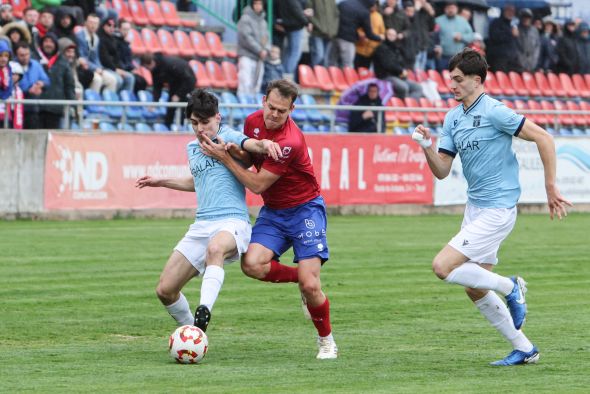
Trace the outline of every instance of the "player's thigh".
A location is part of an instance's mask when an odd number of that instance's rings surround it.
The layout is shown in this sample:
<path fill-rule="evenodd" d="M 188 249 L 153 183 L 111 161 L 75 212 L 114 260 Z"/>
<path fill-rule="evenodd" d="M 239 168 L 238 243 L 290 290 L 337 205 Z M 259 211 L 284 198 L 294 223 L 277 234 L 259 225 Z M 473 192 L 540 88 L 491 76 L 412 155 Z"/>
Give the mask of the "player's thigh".
<path fill-rule="evenodd" d="M 183 254 L 176 250 L 174 250 L 168 260 L 161 274 L 160 278 L 159 287 L 161 291 L 170 292 L 177 292 L 181 290 L 188 281 L 199 274 L 199 272 L 189 261 Z"/>
<path fill-rule="evenodd" d="M 250 244 L 243 262 L 248 265 L 264 264 L 269 262 L 273 258 L 277 258 L 290 248 L 292 244 L 284 230 L 284 219 L 281 214 L 265 207 L 264 206 L 252 229 L 252 234 Z"/>
<path fill-rule="evenodd" d="M 319 286 L 321 267 L 322 263 L 320 257 L 314 257 L 298 261 L 298 271 L 299 283 L 317 283 Z"/>
<path fill-rule="evenodd" d="M 259 243 L 250 243 L 247 250 L 246 254 L 242 258 L 242 265 L 251 266 L 256 265 L 265 264 L 269 262 L 276 257 L 275 252 L 264 245 Z"/>
<path fill-rule="evenodd" d="M 435 257 L 433 261 L 432 266 L 434 272 L 439 278 L 444 279 L 453 270 L 469 260 L 469 258 L 456 249 L 451 246 L 447 244 Z"/>
<path fill-rule="evenodd" d="M 299 262 L 307 259 L 316 258 L 320 259 L 322 263 L 326 262 L 329 258 L 329 251 L 327 239 L 327 217 L 324 203 L 320 197 L 311 201 L 300 208 L 290 221 L 288 228 L 288 235 L 293 243 L 294 257 L 295 261 Z"/>
<path fill-rule="evenodd" d="M 242 254 L 246 252 L 250 241 L 252 230 L 250 223 L 246 221 L 237 219 L 231 219 L 213 223 L 211 230 L 211 234 L 207 246 L 207 264 L 223 265 L 224 262 L 230 262 L 238 260 Z"/>
<path fill-rule="evenodd" d="M 237 245 L 236 240 L 230 232 L 223 230 L 225 231 L 220 231 L 213 236 L 210 240 L 207 247 L 207 264 L 211 263 L 215 260 L 216 265 L 222 265 L 224 260 L 234 256 L 237 252 Z"/>

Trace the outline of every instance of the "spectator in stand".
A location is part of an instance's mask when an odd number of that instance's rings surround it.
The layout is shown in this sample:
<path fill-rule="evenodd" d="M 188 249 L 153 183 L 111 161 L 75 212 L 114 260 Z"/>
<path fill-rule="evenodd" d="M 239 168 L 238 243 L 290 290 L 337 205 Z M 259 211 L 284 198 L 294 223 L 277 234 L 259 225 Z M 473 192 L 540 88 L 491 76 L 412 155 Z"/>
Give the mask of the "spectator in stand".
<path fill-rule="evenodd" d="M 502 71 L 507 72 L 512 71 L 521 72 L 519 60 L 518 38 L 519 34 L 518 27 L 518 21 L 515 17 L 516 13 L 514 5 L 506 5 L 503 9 L 501 16 L 495 19 L 490 23 L 489 30 L 489 35 L 487 45 L 487 52 L 489 61 L 489 65 L 492 71 Z"/>
<path fill-rule="evenodd" d="M 519 33 L 517 38 L 519 54 L 519 61 L 522 71 L 526 71 L 531 72 L 535 71 L 539 58 L 541 43 L 539 34 L 537 28 L 532 25 L 533 15 L 531 10 L 527 8 L 524 8 L 519 11 L 520 22 L 518 27 Z"/>
<path fill-rule="evenodd" d="M 151 71 L 153 82 L 153 93 L 154 101 L 159 101 L 164 84 L 168 84 L 169 101 L 174 102 L 186 102 L 190 94 L 195 88 L 196 80 L 192 69 L 187 61 L 177 56 L 165 56 L 160 53 L 153 54 L 148 53 L 141 56 L 141 64 Z M 165 122 L 168 127 L 173 125 L 176 108 L 170 107 L 166 111 Z"/>
<path fill-rule="evenodd" d="M 103 88 L 115 91 L 117 90 L 117 79 L 113 73 L 106 71 L 100 61 L 99 50 L 99 38 L 96 33 L 99 27 L 99 17 L 95 14 L 90 14 L 86 19 L 85 25 L 83 29 L 79 31 L 76 35 L 80 67 L 83 69 L 87 69 L 94 73 L 90 88 L 100 93 Z"/>
<path fill-rule="evenodd" d="M 19 83 L 19 85 L 23 92 L 26 99 L 38 99 L 45 88 L 49 87 L 50 82 L 49 78 L 39 62 L 31 58 L 31 53 L 29 43 L 22 42 L 16 45 L 16 58 L 25 71 L 23 77 Z M 40 123 L 39 114 L 39 106 L 34 104 L 29 104 L 24 106 L 24 123 L 23 127 L 26 129 L 37 129 Z"/>
<path fill-rule="evenodd" d="M 279 19 L 275 23 L 275 28 L 283 33 L 285 42 L 282 48 L 282 59 L 285 72 L 293 77 L 296 71 L 302 52 L 302 45 L 304 28 L 309 24 L 309 17 L 313 16 L 313 10 L 309 8 L 304 9 L 302 0 L 283 0 L 275 2 L 276 11 Z"/>
<path fill-rule="evenodd" d="M 481 55 L 485 57 L 486 56 L 485 49 L 485 44 L 483 40 L 483 38 L 480 34 L 476 32 L 474 35 L 473 41 L 469 44 L 469 48 L 470 48 L 481 54 Z"/>
<path fill-rule="evenodd" d="M 440 27 L 435 23 L 434 29 L 429 35 L 429 46 L 427 52 L 427 58 L 426 69 L 436 69 L 442 55 L 442 48 L 440 44 Z"/>
<path fill-rule="evenodd" d="M 15 20 L 13 13 L 13 9 L 11 4 L 1 4 L 0 7 L 0 26 L 3 26 L 10 23 L 14 22 Z"/>
<path fill-rule="evenodd" d="M 447 68 L 450 58 L 460 51 L 472 41 L 473 37 L 473 31 L 470 25 L 464 18 L 457 15 L 458 11 L 457 1 L 447 1 L 444 10 L 444 14 L 439 16 L 435 19 L 440 28 L 440 40 L 442 49 L 442 53 L 437 68 L 441 71 Z"/>
<path fill-rule="evenodd" d="M 555 71 L 570 74 L 570 75 L 578 72 L 579 64 L 579 59 L 577 47 L 576 30 L 576 23 L 572 20 L 567 20 L 564 26 L 563 34 L 559 39 L 557 43 L 557 48 L 558 60 Z"/>
<path fill-rule="evenodd" d="M 309 18 L 310 22 L 308 25 L 309 39 L 309 45 L 311 61 L 312 66 L 318 65 L 327 66 L 329 63 L 329 56 L 332 46 L 332 42 L 338 32 L 339 16 L 338 8 L 334 0 L 307 0 L 307 7 L 313 11 L 313 15 Z"/>
<path fill-rule="evenodd" d="M 18 85 L 24 74 L 24 69 L 17 61 L 12 61 L 9 63 L 12 73 L 13 88 L 11 98 L 20 100 L 25 98 L 22 90 Z M 9 128 L 19 130 L 23 129 L 24 115 L 24 108 L 23 104 L 12 104 L 11 106 L 7 107 L 9 119 Z"/>
<path fill-rule="evenodd" d="M 53 30 L 56 34 L 58 38 L 66 37 L 74 41 L 76 40 L 76 36 L 74 32 L 74 29 L 76 25 L 76 21 L 75 16 L 71 8 L 64 7 L 57 10 L 55 20 L 56 18 L 56 23 Z"/>
<path fill-rule="evenodd" d="M 10 60 L 12 56 L 12 50 L 10 42 L 2 37 L 0 39 L 0 117 L 1 127 L 4 128 L 4 120 L 7 115 L 9 118 L 9 108 L 5 105 L 4 101 L 12 96 L 14 83 L 13 85 L 12 71 L 9 65 Z"/>
<path fill-rule="evenodd" d="M 82 15 L 82 19 L 79 19 L 79 15 L 75 12 L 76 18 L 76 24 L 83 24 L 88 15 L 92 14 L 97 13 L 96 2 L 95 0 L 65 0 L 62 2 L 62 6 L 68 6 L 78 8 L 81 10 Z"/>
<path fill-rule="evenodd" d="M 39 98 L 47 100 L 75 100 L 75 88 L 74 77 L 67 61 L 59 52 L 57 36 L 53 32 L 49 32 L 41 39 L 39 54 L 41 58 L 40 62 L 49 78 L 50 84 L 45 86 Z M 42 105 L 39 110 L 39 123 L 36 128 L 49 129 L 58 129 L 62 127 L 62 122 L 64 114 L 64 105 Z"/>
<path fill-rule="evenodd" d="M 378 118 L 382 117 L 383 111 L 359 110 L 352 110 L 350 114 L 349 124 L 348 128 L 349 132 L 355 132 L 376 133 L 378 126 Z M 359 98 L 354 104 L 356 106 L 376 106 L 378 107 L 383 105 L 380 97 L 378 84 L 372 83 L 367 86 L 367 93 Z M 383 130 L 383 119 L 381 123 Z"/>
<path fill-rule="evenodd" d="M 408 66 L 409 69 L 420 70 L 424 70 L 426 67 L 428 49 L 430 46 L 430 33 L 434 30 L 435 24 L 435 11 L 432 5 L 426 0 L 414 0 L 413 4 L 410 2 L 404 2 L 404 10 L 410 22 L 410 40 L 413 44 L 409 46 L 406 39 L 406 51 L 411 49 L 415 54 L 414 59 L 406 54 L 408 62 L 412 61 Z"/>
<path fill-rule="evenodd" d="M 53 9 L 49 8 L 45 8 L 40 11 L 39 19 L 36 26 L 38 31 L 38 36 L 34 40 L 34 42 L 39 42 L 39 40 L 45 36 L 45 34 L 53 29 L 55 17 L 54 16 Z"/>
<path fill-rule="evenodd" d="M 374 2 L 373 0 L 343 0 L 338 5 L 340 18 L 337 36 L 332 51 L 330 64 L 342 67 L 354 67 L 355 49 L 355 44 L 358 39 L 357 29 L 362 28 L 368 40 L 382 41 L 381 38 L 372 31 L 369 9 Z"/>
<path fill-rule="evenodd" d="M 585 22 L 581 22 L 578 27 L 577 31 L 578 35 L 577 47 L 579 60 L 579 66 L 578 73 L 583 74 L 590 74 L 590 36 L 589 38 L 590 30 L 589 25 Z"/>
<path fill-rule="evenodd" d="M 263 2 L 260 0 L 254 0 L 251 6 L 245 6 L 242 15 L 237 25 L 238 37 L 238 45 L 237 49 L 238 61 L 238 85 L 237 94 L 255 95 L 260 90 L 265 70 L 264 63 L 270 49 L 270 41 L 267 24 L 263 7 Z"/>
<path fill-rule="evenodd" d="M 115 76 L 117 83 L 117 91 L 122 89 L 130 91 L 134 91 L 135 78 L 132 73 L 122 68 L 119 55 L 118 44 L 118 40 L 115 35 L 116 27 L 116 20 L 108 17 L 103 23 L 98 33 L 99 39 L 99 54 L 100 62 L 104 67 L 106 72 L 110 72 Z"/>
<path fill-rule="evenodd" d="M 375 50 L 381 41 L 375 41 L 367 38 L 365 33 L 361 28 L 357 32 L 359 39 L 355 44 L 356 50 L 356 54 L 354 62 L 355 68 L 363 67 L 370 68 L 372 63 L 372 57 Z M 379 11 L 379 5 L 378 0 L 375 0 L 374 4 L 371 6 L 370 11 L 371 27 L 374 33 L 380 37 L 383 41 L 385 33 L 385 28 L 382 16 Z"/>
<path fill-rule="evenodd" d="M 121 19 L 118 21 L 119 27 L 119 31 L 115 33 L 115 35 L 117 42 L 117 47 L 119 64 L 122 69 L 128 72 L 133 72 L 136 68 L 133 62 L 133 57 L 130 43 L 131 37 L 129 33 L 132 27 L 131 22 Z M 132 73 L 135 80 L 134 89 L 136 93 L 140 90 L 144 90 L 147 89 L 147 82 L 144 77 L 136 73 Z"/>
<path fill-rule="evenodd" d="M 75 42 L 68 38 L 65 37 L 58 40 L 58 46 L 59 52 L 66 61 L 71 71 L 74 82 L 74 90 L 76 99 L 79 100 L 83 99 L 83 93 L 84 89 L 89 87 L 95 74 L 87 69 L 81 69 L 79 65 L 76 53 L 77 50 Z"/>
<path fill-rule="evenodd" d="M 385 27 L 387 29 L 394 28 L 398 34 L 398 35 L 402 41 L 405 37 L 405 36 L 409 34 L 410 28 L 410 22 L 407 16 L 403 10 L 398 6 L 398 0 L 387 0 L 382 11 Z"/>
<path fill-rule="evenodd" d="M 472 20 L 473 14 L 471 9 L 467 7 L 463 7 L 459 10 L 458 15 L 464 18 L 470 25 L 473 29 L 473 25 Z"/>
<path fill-rule="evenodd" d="M 32 38 L 29 31 L 25 25 L 21 22 L 16 21 L 5 25 L 0 31 L 0 35 L 5 36 L 10 40 L 11 44 L 12 53 L 15 53 L 17 44 L 24 41 L 28 43 L 33 52 L 37 46 L 32 43 Z"/>
<path fill-rule="evenodd" d="M 27 26 L 31 36 L 33 38 L 38 36 L 38 30 L 36 26 L 38 23 L 40 15 L 39 11 L 32 7 L 26 7 L 23 12 L 23 20 Z"/>
<path fill-rule="evenodd" d="M 397 32 L 393 29 L 387 29 L 385 41 L 377 47 L 374 56 L 374 66 L 376 77 L 380 79 L 386 80 L 392 83 L 394 94 L 398 97 L 402 98 L 409 97 L 419 98 L 423 96 L 423 91 L 421 85 L 406 78 L 408 74 L 404 66 L 406 62 L 403 51 L 403 47 L 397 38 Z"/>
<path fill-rule="evenodd" d="M 555 70 L 555 67 L 558 61 L 557 46 L 558 34 L 557 25 L 550 19 L 545 20 L 543 25 L 544 29 L 543 33 L 540 38 L 541 42 L 539 61 L 537 68 L 546 72 Z"/>
<path fill-rule="evenodd" d="M 284 70 L 282 65 L 280 49 L 278 46 L 272 46 L 269 55 L 266 59 L 264 65 L 264 76 L 261 87 L 260 92 L 266 94 L 267 86 L 271 81 L 281 79 L 283 74 L 284 74 Z"/>

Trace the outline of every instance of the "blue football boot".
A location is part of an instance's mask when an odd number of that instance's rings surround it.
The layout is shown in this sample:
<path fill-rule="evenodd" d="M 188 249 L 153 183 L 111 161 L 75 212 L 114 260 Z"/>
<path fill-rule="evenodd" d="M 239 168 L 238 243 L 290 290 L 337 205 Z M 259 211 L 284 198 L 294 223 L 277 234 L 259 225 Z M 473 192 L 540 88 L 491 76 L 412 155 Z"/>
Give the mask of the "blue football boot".
<path fill-rule="evenodd" d="M 520 329 L 522 326 L 524 324 L 527 312 L 527 307 L 525 299 L 525 293 L 527 292 L 526 283 L 521 277 L 511 277 L 511 279 L 514 283 L 514 288 L 510 294 L 506 295 L 506 299 L 507 305 L 513 320 L 514 325 L 516 329 Z"/>
<path fill-rule="evenodd" d="M 533 346 L 533 349 L 529 352 L 525 352 L 518 350 L 513 350 L 508 356 L 501 360 L 490 363 L 490 365 L 495 366 L 509 366 L 527 364 L 533 364 L 538 362 L 540 355 L 538 350 L 536 346 Z"/>

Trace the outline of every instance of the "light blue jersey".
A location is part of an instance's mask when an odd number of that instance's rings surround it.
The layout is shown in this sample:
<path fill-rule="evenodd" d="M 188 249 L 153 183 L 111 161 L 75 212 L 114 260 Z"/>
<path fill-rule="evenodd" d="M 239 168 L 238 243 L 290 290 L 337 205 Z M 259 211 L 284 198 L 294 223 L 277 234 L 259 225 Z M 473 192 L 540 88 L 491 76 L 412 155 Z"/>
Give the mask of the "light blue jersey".
<path fill-rule="evenodd" d="M 510 208 L 515 206 L 520 196 L 520 189 L 517 160 L 512 148 L 512 137 L 517 136 L 524 124 L 525 117 L 516 113 L 497 100 L 491 98 L 484 93 L 480 95 L 470 107 L 465 110 L 462 104 L 449 111 L 445 118 L 442 132 L 439 139 L 439 152 L 455 157 L 458 152 L 461 159 L 464 174 L 468 184 L 467 194 L 469 203 L 479 208 Z"/>
<path fill-rule="evenodd" d="M 249 222 L 249 217 L 245 200 L 245 188 L 221 162 L 202 153 L 198 140 L 196 138 L 187 145 L 189 163 L 191 172 L 194 178 L 195 189 L 197 197 L 197 205 L 196 220 L 206 220 L 211 221 L 229 218 L 238 218 Z M 232 142 L 240 146 L 249 138 L 225 125 L 220 127 L 218 134 L 225 142 Z"/>

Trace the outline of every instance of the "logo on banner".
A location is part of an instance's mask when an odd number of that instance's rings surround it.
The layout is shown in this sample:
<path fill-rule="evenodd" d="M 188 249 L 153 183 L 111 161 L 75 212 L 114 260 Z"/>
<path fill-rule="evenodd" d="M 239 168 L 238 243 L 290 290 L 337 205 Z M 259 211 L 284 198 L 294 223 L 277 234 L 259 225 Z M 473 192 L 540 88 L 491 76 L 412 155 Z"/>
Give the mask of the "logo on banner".
<path fill-rule="evenodd" d="M 107 183 L 108 175 L 108 161 L 106 155 L 101 152 L 87 151 L 89 152 L 71 151 L 68 147 L 58 146 L 58 149 L 60 158 L 53 162 L 54 167 L 61 172 L 61 182 L 58 189 L 58 197 L 71 192 L 71 197 L 76 200 L 100 200 L 107 199 L 108 193 L 103 189 Z"/>
<path fill-rule="evenodd" d="M 569 161 L 581 170 L 585 172 L 590 172 L 590 154 L 582 149 L 578 147 L 570 145 L 565 145 L 558 148 L 556 152 L 558 157 Z"/>

